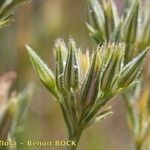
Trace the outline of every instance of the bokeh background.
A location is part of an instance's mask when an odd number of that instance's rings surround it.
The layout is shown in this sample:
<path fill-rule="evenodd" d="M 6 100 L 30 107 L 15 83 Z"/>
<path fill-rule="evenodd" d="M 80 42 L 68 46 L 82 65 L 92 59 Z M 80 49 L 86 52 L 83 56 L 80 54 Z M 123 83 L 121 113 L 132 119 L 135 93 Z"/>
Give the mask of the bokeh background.
<path fill-rule="evenodd" d="M 28 58 L 25 48 L 25 44 L 31 45 L 41 56 L 47 62 L 50 67 L 54 69 L 55 65 L 55 61 L 53 53 L 53 44 L 56 38 L 61 37 L 67 40 L 71 35 L 77 42 L 78 46 L 82 47 L 83 51 L 88 48 L 92 50 L 95 46 L 95 44 L 89 36 L 85 25 L 87 4 L 86 0 L 34 0 L 31 2 L 18 8 L 15 15 L 14 22 L 10 25 L 0 30 L 0 75 L 11 70 L 15 70 L 18 75 L 17 79 L 12 88 L 19 92 L 30 83 L 34 83 L 34 92 L 30 102 L 29 110 L 25 122 L 25 130 L 19 136 L 19 141 L 25 141 L 31 139 L 36 141 L 59 140 L 67 140 L 66 130 L 60 110 L 58 105 L 54 99 L 41 84 L 33 70 Z M 86 130 L 83 135 L 80 142 L 79 149 L 84 150 L 134 150 L 133 146 L 132 135 L 126 121 L 126 111 L 121 97 L 114 98 L 108 105 L 113 105 L 114 114 L 113 117 L 95 124 Z M 63 148 L 49 147 L 32 147 L 31 150 L 50 150 L 61 149 Z M 116 0 L 120 12 L 123 8 L 121 0 Z M 30 148 L 21 146 L 19 150 L 30 150 Z"/>

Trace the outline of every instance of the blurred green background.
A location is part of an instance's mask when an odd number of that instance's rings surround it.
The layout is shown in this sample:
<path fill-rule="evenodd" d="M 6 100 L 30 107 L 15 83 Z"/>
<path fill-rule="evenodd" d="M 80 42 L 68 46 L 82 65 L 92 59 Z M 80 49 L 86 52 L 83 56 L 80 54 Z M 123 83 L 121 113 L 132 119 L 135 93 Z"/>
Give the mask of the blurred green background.
<path fill-rule="evenodd" d="M 48 64 L 53 69 L 55 65 L 55 61 L 53 53 L 53 44 L 56 38 L 61 37 L 67 40 L 71 36 L 77 41 L 78 45 L 84 49 L 92 48 L 96 45 L 89 36 L 85 25 L 86 17 L 86 11 L 87 5 L 86 0 L 33 0 L 32 2 L 22 6 L 17 9 L 14 22 L 10 25 L 0 30 L 0 75 L 11 70 L 15 70 L 19 76 L 14 84 L 13 89 L 20 91 L 32 81 L 34 84 L 34 93 L 32 97 L 28 113 L 25 122 L 25 131 L 19 135 L 20 142 L 32 139 L 36 141 L 57 140 L 67 140 L 66 130 L 60 110 L 58 105 L 54 99 L 41 84 L 37 78 L 29 61 L 24 45 L 27 44 L 31 45 L 41 56 Z M 113 117 L 98 123 L 94 125 L 85 131 L 82 137 L 79 147 L 80 150 L 130 150 L 134 149 L 132 143 L 132 136 L 129 130 L 126 120 L 126 114 L 123 101 L 122 102 L 121 97 L 117 97 L 107 105 L 113 105 L 114 114 Z M 32 147 L 31 150 L 53 150 L 57 149 L 59 150 L 62 148 L 50 147 L 52 148 Z M 123 9 L 120 0 L 116 0 L 119 10 Z M 19 150 L 30 150 L 30 147 L 20 147 Z"/>

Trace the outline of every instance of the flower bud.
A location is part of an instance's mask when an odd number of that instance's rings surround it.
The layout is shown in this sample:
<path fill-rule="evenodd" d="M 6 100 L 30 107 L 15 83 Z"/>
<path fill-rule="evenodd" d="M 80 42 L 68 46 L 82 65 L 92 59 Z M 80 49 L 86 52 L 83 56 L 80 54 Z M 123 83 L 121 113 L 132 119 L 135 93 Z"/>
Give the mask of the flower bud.
<path fill-rule="evenodd" d="M 76 48 L 77 50 L 75 43 L 73 39 L 70 39 L 69 43 L 68 56 L 65 69 L 64 76 L 64 82 L 67 89 L 73 88 L 74 90 L 78 88 L 79 82 L 79 67 L 76 56 Z"/>
<path fill-rule="evenodd" d="M 101 81 L 101 87 L 102 91 L 107 93 L 107 92 L 111 91 L 111 93 L 114 85 L 116 75 L 118 74 L 121 68 L 121 67 L 123 60 L 124 44 L 121 44 L 117 45 L 108 45 L 108 47 L 106 49 L 107 52 L 109 50 L 111 54 L 111 50 L 112 52 L 112 54 L 104 70 Z"/>
<path fill-rule="evenodd" d="M 90 68 L 89 69 L 87 76 L 83 84 L 81 91 L 81 104 L 84 106 L 89 104 L 90 103 L 94 103 L 96 99 L 97 95 L 99 91 L 99 81 L 100 75 L 101 63 L 101 59 L 98 52 L 99 48 L 98 50 L 98 47 L 93 56 L 93 57 Z"/>
<path fill-rule="evenodd" d="M 103 11 L 103 6 L 97 1 L 99 0 L 89 0 L 89 23 L 87 25 L 88 28 L 91 33 L 91 37 L 92 36 L 96 39 L 98 43 L 102 41 L 105 41 L 106 36 L 105 27 L 105 17 Z"/>
<path fill-rule="evenodd" d="M 80 74 L 81 79 L 84 79 L 88 71 L 90 63 L 90 59 L 89 52 L 87 49 L 86 52 L 83 54 L 80 50 L 78 54 L 80 67 L 81 75 Z"/>
<path fill-rule="evenodd" d="M 147 55 L 148 49 L 147 47 L 147 49 L 140 54 L 140 55 L 135 58 L 124 67 L 121 71 L 119 79 L 119 83 L 118 83 L 120 87 L 128 87 L 138 76 L 140 72 L 142 67 L 141 66 L 143 65 L 143 61 L 145 57 L 146 53 Z"/>
<path fill-rule="evenodd" d="M 121 29 L 122 33 L 122 39 L 126 44 L 125 59 L 125 63 L 127 64 L 131 59 L 132 61 L 132 59 L 134 55 L 134 47 L 133 43 L 137 42 L 136 41 L 137 33 L 138 22 L 139 0 L 135 0 L 135 1 L 128 14 L 125 19 L 122 30 Z"/>
<path fill-rule="evenodd" d="M 4 111 L 2 114 L 2 116 L 0 118 L 0 139 L 6 140 L 8 137 L 8 135 L 10 131 L 13 124 L 13 122 L 16 116 L 17 112 L 18 108 L 17 110 L 18 102 L 19 102 L 18 99 L 17 100 L 14 96 L 9 102 Z"/>
<path fill-rule="evenodd" d="M 26 46 L 30 59 L 31 62 L 33 66 L 41 81 L 44 85 L 53 95 L 57 97 L 57 91 L 58 91 L 56 86 L 54 74 L 53 73 L 48 67 L 32 49 L 31 47 L 27 46 Z"/>
<path fill-rule="evenodd" d="M 109 1 L 103 1 L 104 12 L 105 16 L 106 24 L 106 29 L 107 37 L 108 39 L 111 33 L 112 33 L 118 22 L 117 17 L 118 19 L 118 11 L 117 13 L 116 9 L 115 5 L 114 5 L 112 0 L 107 0 Z"/>
<path fill-rule="evenodd" d="M 55 44 L 56 58 L 56 82 L 57 86 L 60 91 L 64 88 L 64 59 L 63 54 L 65 50 L 66 52 L 66 46 L 63 40 L 59 39 L 58 39 Z"/>

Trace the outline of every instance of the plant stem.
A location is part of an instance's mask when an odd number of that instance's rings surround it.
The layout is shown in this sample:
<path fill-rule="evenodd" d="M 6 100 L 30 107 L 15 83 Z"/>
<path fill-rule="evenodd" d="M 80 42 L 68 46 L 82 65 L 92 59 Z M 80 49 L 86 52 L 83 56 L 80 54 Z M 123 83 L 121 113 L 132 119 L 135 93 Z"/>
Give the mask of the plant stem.
<path fill-rule="evenodd" d="M 140 145 L 136 145 L 136 150 L 142 150 L 142 146 Z"/>
<path fill-rule="evenodd" d="M 82 128 L 77 128 L 73 136 L 70 136 L 68 141 L 75 141 L 76 144 L 69 147 L 69 146 L 65 149 L 68 150 L 77 150 L 78 145 L 83 131 Z"/>
<path fill-rule="evenodd" d="M 142 150 L 142 144 L 138 139 L 135 144 L 136 146 L 136 150 Z"/>

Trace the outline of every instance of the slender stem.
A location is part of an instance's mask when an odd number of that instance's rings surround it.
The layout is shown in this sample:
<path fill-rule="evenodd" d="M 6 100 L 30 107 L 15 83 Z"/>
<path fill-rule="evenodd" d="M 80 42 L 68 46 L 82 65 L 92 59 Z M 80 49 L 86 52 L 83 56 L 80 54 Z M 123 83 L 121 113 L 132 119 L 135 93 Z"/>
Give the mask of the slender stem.
<path fill-rule="evenodd" d="M 131 121 L 133 129 L 135 126 L 135 120 L 133 108 L 129 100 L 126 95 L 127 94 L 123 94 L 124 101 L 126 106 L 128 115 Z"/>
<path fill-rule="evenodd" d="M 138 140 L 137 139 L 135 143 L 136 149 L 137 150 L 142 150 L 142 143 Z"/>
<path fill-rule="evenodd" d="M 67 141 L 72 141 L 76 143 L 71 146 L 69 146 L 65 149 L 68 150 L 77 150 L 78 145 L 83 131 L 82 128 L 77 128 L 77 129 L 74 135 L 69 137 L 69 140 Z"/>
<path fill-rule="evenodd" d="M 142 145 L 140 144 L 138 145 L 136 145 L 136 150 L 142 150 Z"/>

